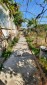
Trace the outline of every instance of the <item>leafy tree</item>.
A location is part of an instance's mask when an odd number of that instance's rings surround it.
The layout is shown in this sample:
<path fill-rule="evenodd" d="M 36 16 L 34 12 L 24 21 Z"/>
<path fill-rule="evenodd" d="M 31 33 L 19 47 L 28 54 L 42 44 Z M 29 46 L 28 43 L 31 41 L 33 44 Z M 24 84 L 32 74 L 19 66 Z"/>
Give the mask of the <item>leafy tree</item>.
<path fill-rule="evenodd" d="M 15 1 L 13 0 L 0 0 L 0 2 L 2 2 L 6 4 L 7 3 L 13 3 Z"/>
<path fill-rule="evenodd" d="M 10 4 L 8 8 L 9 8 L 10 12 L 10 17 L 13 15 L 14 16 L 18 10 L 19 8 L 15 2 L 14 4 Z"/>
<path fill-rule="evenodd" d="M 38 22 L 36 19 L 32 18 L 31 20 L 28 20 L 28 26 L 27 24 L 28 27 L 32 25 L 35 26 L 39 23 Z"/>
<path fill-rule="evenodd" d="M 28 21 L 28 25 L 27 26 L 31 28 L 33 32 L 34 30 L 36 33 L 36 43 L 37 45 L 37 40 L 39 39 L 37 39 L 39 31 L 37 29 L 38 24 L 38 20 L 33 18 L 32 19 Z M 29 28 L 28 27 L 28 29 L 29 29 Z"/>
<path fill-rule="evenodd" d="M 5 3 L 8 8 L 10 12 L 10 17 L 15 14 L 18 9 L 18 6 L 16 2 L 13 1 L 15 0 L 0 0 L 1 3 Z"/>
<path fill-rule="evenodd" d="M 17 13 L 14 15 L 14 22 L 17 27 L 18 30 L 19 28 L 20 25 L 21 27 L 22 22 L 26 21 L 24 20 L 22 15 L 23 15 L 19 10 L 15 12 Z"/>

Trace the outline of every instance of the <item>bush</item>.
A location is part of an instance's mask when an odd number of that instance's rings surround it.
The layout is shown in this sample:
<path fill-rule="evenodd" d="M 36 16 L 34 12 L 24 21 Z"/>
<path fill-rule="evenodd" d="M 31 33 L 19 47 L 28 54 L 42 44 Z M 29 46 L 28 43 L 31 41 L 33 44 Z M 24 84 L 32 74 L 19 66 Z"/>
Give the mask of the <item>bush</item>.
<path fill-rule="evenodd" d="M 39 53 L 39 48 L 37 48 L 32 44 L 33 40 L 34 39 L 30 39 L 30 37 L 26 37 L 26 42 L 27 40 L 28 44 L 29 47 L 32 52 L 33 53 L 37 56 Z"/>
<path fill-rule="evenodd" d="M 5 60 L 11 55 L 12 51 L 12 47 L 18 42 L 18 38 L 15 37 L 11 42 L 10 41 L 7 49 L 3 51 L 2 56 L 3 58 L 4 56 Z"/>
<path fill-rule="evenodd" d="M 33 39 L 31 39 L 27 37 L 26 36 L 26 41 L 29 42 L 33 42 Z"/>
<path fill-rule="evenodd" d="M 11 52 L 10 50 L 5 50 L 7 51 L 3 52 L 2 57 L 6 58 L 5 59 L 5 60 L 10 56 Z"/>
<path fill-rule="evenodd" d="M 42 66 L 47 70 L 47 61 L 44 57 L 40 57 L 42 58 L 39 58 L 39 60 Z"/>
<path fill-rule="evenodd" d="M 18 42 L 18 38 L 15 37 L 13 40 L 13 42 L 12 40 L 9 44 L 10 47 L 12 47 Z"/>
<path fill-rule="evenodd" d="M 39 49 L 34 47 L 34 46 L 30 44 L 32 43 L 28 43 L 30 50 L 32 50 L 32 52 L 36 55 L 40 54 L 39 53 Z"/>

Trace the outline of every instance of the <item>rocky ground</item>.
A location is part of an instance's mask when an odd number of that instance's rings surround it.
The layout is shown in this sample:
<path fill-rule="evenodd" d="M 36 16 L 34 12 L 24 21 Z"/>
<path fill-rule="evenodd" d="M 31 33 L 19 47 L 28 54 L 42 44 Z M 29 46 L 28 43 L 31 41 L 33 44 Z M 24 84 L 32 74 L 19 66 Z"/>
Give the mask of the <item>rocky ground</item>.
<path fill-rule="evenodd" d="M 36 63 L 35 62 L 34 57 L 30 51 L 29 49 L 25 38 L 24 35 L 20 35 L 19 41 L 18 41 L 17 45 L 13 47 L 13 51 L 10 57 L 11 58 L 9 58 L 4 62 L 2 70 L 0 73 L 0 85 L 41 85 L 39 84 L 40 78 L 36 73 L 38 73 L 38 71 L 36 67 Z"/>

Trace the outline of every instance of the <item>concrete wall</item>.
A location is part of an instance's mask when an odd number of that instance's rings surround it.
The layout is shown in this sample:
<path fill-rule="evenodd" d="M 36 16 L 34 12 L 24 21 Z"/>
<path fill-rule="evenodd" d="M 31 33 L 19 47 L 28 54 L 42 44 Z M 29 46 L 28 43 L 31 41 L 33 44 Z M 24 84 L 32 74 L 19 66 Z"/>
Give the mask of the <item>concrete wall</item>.
<path fill-rule="evenodd" d="M 13 32 L 16 36 L 17 34 L 17 29 L 13 21 L 13 17 L 11 18 L 10 18 L 8 9 L 6 10 L 7 9 L 3 9 L 5 8 L 0 5 L 0 26 L 4 28 L 11 29 L 11 32 Z M 9 33 L 4 32 L 5 34 L 3 35 L 7 34 L 6 35 Z M 14 31 L 12 31 L 13 28 L 14 29 L 16 30 Z M 6 31 L 8 32 L 8 30 Z M 5 5 L 5 7 L 6 7 L 6 6 Z M 9 29 L 9 31 L 10 31 L 10 30 Z"/>

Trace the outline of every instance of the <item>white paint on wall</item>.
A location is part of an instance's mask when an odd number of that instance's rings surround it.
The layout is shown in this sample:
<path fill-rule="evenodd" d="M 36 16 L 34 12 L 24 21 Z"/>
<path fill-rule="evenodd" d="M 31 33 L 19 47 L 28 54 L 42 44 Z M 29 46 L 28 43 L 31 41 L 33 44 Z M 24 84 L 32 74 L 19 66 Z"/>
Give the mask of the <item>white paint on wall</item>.
<path fill-rule="evenodd" d="M 11 18 L 10 19 L 9 12 L 9 11 L 5 5 L 4 6 L 0 5 L 0 25 L 2 28 L 11 29 L 11 31 L 13 31 L 11 32 L 15 34 L 13 35 L 17 35 L 18 31 L 17 32 L 17 27 L 15 25 L 13 21 L 13 17 Z M 6 38 L 9 34 L 9 31 L 7 30 L 2 30 L 3 33 Z M 14 30 L 12 30 L 12 29 L 16 29 Z M 4 9 L 4 7 L 5 7 L 5 8 Z"/>
<path fill-rule="evenodd" d="M 8 31 L 3 29 L 2 31 L 4 36 L 7 38 L 9 36 L 9 32 Z"/>

